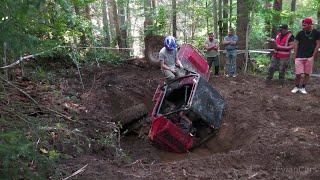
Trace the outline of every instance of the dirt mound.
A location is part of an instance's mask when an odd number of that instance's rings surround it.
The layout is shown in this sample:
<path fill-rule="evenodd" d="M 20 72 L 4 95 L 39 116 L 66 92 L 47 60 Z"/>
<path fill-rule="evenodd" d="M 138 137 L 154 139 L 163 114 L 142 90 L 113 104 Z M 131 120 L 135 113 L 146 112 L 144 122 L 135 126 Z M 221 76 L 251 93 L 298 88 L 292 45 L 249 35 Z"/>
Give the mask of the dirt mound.
<path fill-rule="evenodd" d="M 82 179 L 93 178 L 100 179 L 106 177 L 111 177 L 125 179 L 180 179 L 184 178 L 207 179 L 215 178 L 222 179 L 320 179 L 320 173 L 320 144 L 320 123 L 319 119 L 320 111 L 319 96 L 320 80 L 313 78 L 307 88 L 309 95 L 293 94 L 290 91 L 294 83 L 290 79 L 283 88 L 275 82 L 271 86 L 266 86 L 262 78 L 247 75 L 234 78 L 227 78 L 223 77 L 211 78 L 210 82 L 217 91 L 224 97 L 227 102 L 226 114 L 223 118 L 223 125 L 217 136 L 204 145 L 189 153 L 181 154 L 171 153 L 157 149 L 151 145 L 148 139 L 131 136 L 122 138 L 121 145 L 127 155 L 125 163 L 115 164 L 109 152 L 98 152 L 67 161 L 61 168 L 70 171 L 77 170 L 79 166 L 89 164 L 87 170 L 78 178 Z M 93 129 L 103 130 L 113 117 L 125 109 L 137 104 L 144 104 L 150 112 L 153 105 L 151 101 L 154 91 L 162 79 L 160 70 L 143 68 L 131 64 L 127 64 L 119 68 L 113 68 L 107 67 L 85 71 L 83 76 L 86 86 L 90 89 L 82 94 L 82 104 L 90 112 L 82 114 L 82 119 L 86 120 L 88 132 L 95 133 Z"/>

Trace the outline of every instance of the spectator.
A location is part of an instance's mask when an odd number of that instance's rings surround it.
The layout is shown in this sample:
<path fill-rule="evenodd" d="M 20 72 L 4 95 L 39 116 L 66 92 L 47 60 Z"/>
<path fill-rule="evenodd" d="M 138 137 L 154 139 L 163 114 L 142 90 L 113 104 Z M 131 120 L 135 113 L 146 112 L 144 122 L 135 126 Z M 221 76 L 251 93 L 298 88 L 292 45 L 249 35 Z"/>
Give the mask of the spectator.
<path fill-rule="evenodd" d="M 292 90 L 291 92 L 294 93 L 300 92 L 303 94 L 307 94 L 306 88 L 307 82 L 308 84 L 310 74 L 312 73 L 313 65 L 315 59 L 317 55 L 319 47 L 320 47 L 320 33 L 312 27 L 313 23 L 311 18 L 305 18 L 302 22 L 302 29 L 297 35 L 295 39 L 295 49 L 294 47 L 295 53 L 295 72 L 296 76 L 295 81 L 295 86 Z M 304 74 L 304 78 L 302 80 L 302 74 Z"/>
<path fill-rule="evenodd" d="M 279 82 L 282 86 L 283 85 L 285 81 L 285 75 L 286 71 L 290 58 L 290 52 L 292 48 L 293 50 L 294 44 L 294 36 L 288 30 L 288 24 L 284 24 L 279 27 L 279 33 L 276 37 L 276 39 L 271 41 L 273 43 L 274 49 L 271 62 L 269 66 L 268 73 L 268 75 L 266 79 L 266 83 L 269 84 L 271 83 L 271 79 L 273 78 L 274 73 L 278 68 L 279 72 Z"/>
<path fill-rule="evenodd" d="M 228 31 L 228 35 L 224 38 L 223 43 L 225 45 L 226 55 L 226 64 L 227 72 L 226 76 L 229 77 L 229 76 L 236 77 L 237 75 L 236 71 L 237 69 L 236 64 L 237 50 L 237 46 L 238 36 L 234 34 L 234 29 L 230 28 Z"/>
<path fill-rule="evenodd" d="M 214 66 L 214 74 L 215 76 L 219 76 L 219 66 L 218 49 L 218 43 L 216 39 L 213 37 L 215 37 L 213 33 L 211 31 L 208 35 L 208 37 L 205 41 L 204 45 L 205 45 L 206 52 L 206 56 L 209 67 L 210 70 L 213 64 Z"/>

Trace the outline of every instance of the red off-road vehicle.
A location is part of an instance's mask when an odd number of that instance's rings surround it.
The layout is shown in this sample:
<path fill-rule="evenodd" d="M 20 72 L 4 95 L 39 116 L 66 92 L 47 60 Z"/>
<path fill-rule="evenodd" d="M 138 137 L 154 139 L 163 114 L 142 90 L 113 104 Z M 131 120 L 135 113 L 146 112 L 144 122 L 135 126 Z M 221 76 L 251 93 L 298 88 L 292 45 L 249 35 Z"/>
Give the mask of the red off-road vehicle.
<path fill-rule="evenodd" d="M 185 152 L 194 147 L 202 143 L 215 134 L 220 127 L 223 113 L 225 106 L 225 102 L 221 96 L 208 82 L 210 75 L 209 67 L 203 55 L 190 45 L 188 44 L 183 44 L 178 52 L 178 56 L 187 72 L 185 76 L 176 79 L 158 86 L 154 95 L 153 100 L 155 104 L 151 114 L 152 125 L 149 133 L 149 137 L 154 144 L 159 147 L 170 151 L 179 152 L 177 153 Z M 196 134 L 194 131 L 196 128 Z"/>
<path fill-rule="evenodd" d="M 151 119 L 151 128 L 149 131 L 149 137 L 153 143 L 160 148 L 179 153 L 185 152 L 201 144 L 214 135 L 220 127 L 223 113 L 225 106 L 225 102 L 221 96 L 208 82 L 210 75 L 208 64 L 202 54 L 189 44 L 183 44 L 178 51 L 178 57 L 181 61 L 186 71 L 186 75 L 169 82 L 162 83 L 157 88 L 153 98 L 154 103 L 154 107 L 148 118 L 148 110 L 144 104 L 138 104 L 123 111 L 112 119 L 120 125 L 121 133 L 124 134 L 131 132 L 135 132 L 143 136 L 147 127 L 141 125 L 146 123 L 142 120 L 146 119 Z"/>

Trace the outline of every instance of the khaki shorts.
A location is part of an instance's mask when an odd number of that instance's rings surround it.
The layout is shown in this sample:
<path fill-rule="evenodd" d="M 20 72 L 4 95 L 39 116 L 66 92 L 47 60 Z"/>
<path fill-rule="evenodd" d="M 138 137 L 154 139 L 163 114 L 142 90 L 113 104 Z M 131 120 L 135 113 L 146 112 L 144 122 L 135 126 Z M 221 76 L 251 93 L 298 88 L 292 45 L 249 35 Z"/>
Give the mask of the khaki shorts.
<path fill-rule="evenodd" d="M 171 72 L 173 71 L 167 70 L 162 70 L 163 74 L 164 74 L 165 78 L 170 80 L 184 76 L 183 70 L 179 69 L 178 69 L 176 73 Z"/>

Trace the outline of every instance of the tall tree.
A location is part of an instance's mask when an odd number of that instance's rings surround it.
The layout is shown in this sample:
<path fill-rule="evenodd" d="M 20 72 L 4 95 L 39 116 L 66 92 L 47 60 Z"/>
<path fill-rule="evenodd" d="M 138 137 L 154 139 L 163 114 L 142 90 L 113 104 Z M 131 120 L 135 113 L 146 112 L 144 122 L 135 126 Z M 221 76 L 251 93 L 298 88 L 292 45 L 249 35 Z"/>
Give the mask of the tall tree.
<path fill-rule="evenodd" d="M 233 2 L 232 0 L 229 0 L 229 27 L 233 26 L 232 25 L 232 18 L 233 4 L 232 6 Z"/>
<path fill-rule="evenodd" d="M 272 37 L 275 37 L 277 33 L 278 29 L 277 27 L 279 24 L 277 23 L 281 22 L 281 19 L 280 14 L 282 10 L 282 0 L 274 0 L 273 8 L 275 12 L 275 13 L 273 17 L 272 33 Z"/>
<path fill-rule="evenodd" d="M 120 18 L 120 26 L 121 40 L 123 44 L 124 47 L 127 47 L 127 25 L 126 20 L 125 5 L 125 1 L 123 0 L 122 1 L 118 1 L 118 7 Z"/>
<path fill-rule="evenodd" d="M 144 15 L 145 19 L 144 24 L 144 29 L 145 35 L 151 35 L 153 34 L 153 30 L 149 27 L 151 27 L 153 23 L 152 12 L 152 0 L 144 0 Z"/>
<path fill-rule="evenodd" d="M 109 25 L 110 35 L 111 37 L 115 37 L 116 31 L 115 33 L 115 28 L 114 23 L 115 25 L 114 18 L 115 20 L 114 15 L 116 13 L 112 12 L 116 10 L 117 9 L 113 9 L 112 4 L 112 0 L 107 0 L 108 10 L 109 23 L 110 27 Z M 111 40 L 112 42 L 112 39 Z"/>
<path fill-rule="evenodd" d="M 131 14 L 130 1 L 128 0 L 126 3 L 126 9 L 127 25 L 127 34 L 128 38 L 127 43 L 127 47 L 132 47 L 132 43 L 133 43 L 131 39 L 132 38 L 131 27 L 132 26 L 131 21 L 132 17 L 131 19 Z"/>
<path fill-rule="evenodd" d="M 91 41 L 89 41 L 94 39 L 93 36 L 92 30 L 93 32 L 92 22 L 90 8 L 91 10 L 90 5 L 88 2 L 86 5 L 85 3 L 85 17 L 87 21 L 89 24 L 88 28 L 85 31 L 85 33 L 86 45 L 90 45 Z"/>
<path fill-rule="evenodd" d="M 85 35 L 85 31 L 84 33 L 83 29 L 80 29 L 81 34 L 80 39 L 80 44 L 82 45 L 86 45 L 87 43 L 86 37 Z M 75 14 L 78 16 L 81 16 L 80 8 L 76 1 L 74 0 L 73 2 Z"/>
<path fill-rule="evenodd" d="M 176 0 L 172 0 L 172 28 L 173 36 L 176 37 L 177 35 L 176 30 L 177 32 L 177 13 L 176 4 Z"/>
<path fill-rule="evenodd" d="M 112 7 L 113 11 L 114 24 L 116 36 L 117 43 L 119 47 L 120 48 L 124 48 L 124 44 L 121 36 L 120 26 L 118 13 L 117 11 L 118 7 L 117 9 L 117 4 L 115 0 L 110 0 L 110 6 Z"/>
<path fill-rule="evenodd" d="M 264 13 L 265 27 L 265 32 L 267 32 L 267 36 L 270 37 L 271 37 L 271 29 L 272 31 L 271 24 L 271 18 L 269 14 L 272 14 L 270 13 L 272 5 L 269 0 L 265 0 L 264 3 L 264 9 L 265 15 Z"/>
<path fill-rule="evenodd" d="M 217 2 L 216 0 L 212 0 L 213 10 L 213 16 L 214 24 L 213 22 L 215 36 L 218 37 L 218 20 L 217 16 L 218 18 L 217 7 Z"/>
<path fill-rule="evenodd" d="M 222 39 L 224 35 L 223 32 L 223 26 L 222 11 L 222 0 L 218 0 L 218 17 L 219 21 L 218 19 L 219 33 L 219 39 L 221 43 L 222 41 Z"/>
<path fill-rule="evenodd" d="M 291 12 L 295 12 L 296 10 L 296 0 L 292 0 L 291 3 Z M 292 27 L 292 26 L 294 22 L 294 18 L 291 18 L 290 22 L 289 23 L 291 27 Z"/>
<path fill-rule="evenodd" d="M 102 8 L 103 22 L 103 26 L 104 38 L 103 45 L 108 47 L 109 45 L 110 47 L 110 40 L 109 25 L 108 17 L 107 8 L 107 3 L 106 1 L 108 0 L 102 0 Z"/>
<path fill-rule="evenodd" d="M 239 37 L 238 45 L 239 49 L 245 49 L 246 45 L 246 39 L 247 25 L 249 21 L 249 13 L 250 1 L 252 0 L 238 0 L 237 3 L 237 34 Z"/>
<path fill-rule="evenodd" d="M 228 0 L 223 0 L 223 25 L 222 25 L 223 27 L 222 34 L 225 35 L 227 34 L 228 26 Z"/>
<path fill-rule="evenodd" d="M 320 3 L 318 0 L 317 2 L 317 17 L 318 27 L 320 24 Z"/>

